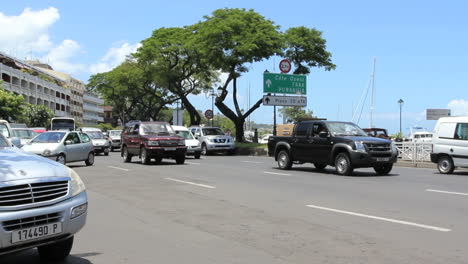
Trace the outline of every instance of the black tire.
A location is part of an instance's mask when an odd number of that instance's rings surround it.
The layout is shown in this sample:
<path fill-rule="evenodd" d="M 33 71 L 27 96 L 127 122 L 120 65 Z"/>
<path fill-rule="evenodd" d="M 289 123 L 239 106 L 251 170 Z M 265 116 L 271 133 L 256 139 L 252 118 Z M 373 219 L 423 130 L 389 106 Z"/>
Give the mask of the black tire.
<path fill-rule="evenodd" d="M 179 155 L 175 157 L 176 163 L 177 164 L 184 164 L 185 160 L 185 155 Z"/>
<path fill-rule="evenodd" d="M 92 166 L 94 163 L 94 153 L 92 152 L 91 151 L 88 155 L 88 157 L 85 161 L 86 166 Z"/>
<path fill-rule="evenodd" d="M 393 164 L 382 164 L 384 165 L 375 166 L 374 169 L 377 175 L 384 176 L 384 175 L 388 175 L 392 169 L 393 168 Z"/>
<path fill-rule="evenodd" d="M 285 150 L 281 150 L 278 154 L 277 158 L 278 166 L 280 169 L 284 170 L 288 170 L 292 168 L 292 165 L 293 163 L 290 156 L 289 152 Z"/>
<path fill-rule="evenodd" d="M 201 155 L 209 155 L 209 152 L 207 147 L 205 143 L 203 143 L 201 147 Z"/>
<path fill-rule="evenodd" d="M 122 157 L 124 162 L 127 163 L 131 162 L 132 156 L 132 155 L 128 153 L 128 149 L 125 145 L 122 150 Z"/>
<path fill-rule="evenodd" d="M 452 158 L 449 156 L 446 155 L 439 157 L 437 167 L 440 173 L 443 174 L 452 174 L 455 168 L 453 162 Z"/>
<path fill-rule="evenodd" d="M 38 247 L 38 251 L 41 259 L 49 261 L 60 261 L 65 259 L 69 255 L 73 245 L 73 237 L 68 238 L 68 239 L 51 244 L 46 245 Z"/>
<path fill-rule="evenodd" d="M 57 162 L 64 165 L 66 164 L 66 158 L 65 154 L 62 153 L 58 155 L 56 159 Z"/>
<path fill-rule="evenodd" d="M 146 165 L 150 163 L 151 159 L 148 155 L 147 151 L 143 146 L 140 150 L 140 155 L 141 163 Z"/>
<path fill-rule="evenodd" d="M 107 148 L 103 150 L 103 152 L 105 156 L 109 156 L 110 148 Z"/>
<path fill-rule="evenodd" d="M 110 152 L 113 152 L 114 151 L 114 147 L 111 147 L 110 150 Z"/>
<path fill-rule="evenodd" d="M 336 173 L 339 175 L 348 176 L 352 174 L 353 170 L 353 168 L 348 154 L 346 153 L 340 153 L 336 156 L 335 161 L 335 165 Z"/>
<path fill-rule="evenodd" d="M 198 152 L 194 154 L 194 158 L 196 159 L 200 159 L 201 155 L 201 154 L 202 153 Z"/>
<path fill-rule="evenodd" d="M 327 168 L 327 164 L 325 163 L 314 163 L 314 167 L 318 170 L 323 170 L 326 166 Z"/>

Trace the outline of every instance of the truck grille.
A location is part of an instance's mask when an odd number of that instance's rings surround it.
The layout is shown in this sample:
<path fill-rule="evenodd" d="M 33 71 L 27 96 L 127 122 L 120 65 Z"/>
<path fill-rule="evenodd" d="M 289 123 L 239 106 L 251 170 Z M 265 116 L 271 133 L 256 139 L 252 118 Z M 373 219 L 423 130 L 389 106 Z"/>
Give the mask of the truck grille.
<path fill-rule="evenodd" d="M 0 188 L 0 206 L 14 206 L 31 204 L 53 200 L 67 195 L 68 191 L 68 181 L 56 181 L 54 182 L 50 182 L 36 183 L 26 184 L 4 187 Z"/>
<path fill-rule="evenodd" d="M 382 143 L 384 144 L 367 143 L 365 144 L 369 152 L 375 152 L 390 151 L 391 149 L 390 144 Z"/>
<path fill-rule="evenodd" d="M 52 214 L 48 214 L 31 217 L 13 220 L 3 222 L 2 224 L 3 228 L 7 231 L 11 231 L 20 229 L 33 227 L 57 222 L 59 221 L 61 217 L 59 213 L 50 213 Z"/>
<path fill-rule="evenodd" d="M 164 140 L 160 141 L 160 146 L 165 146 L 163 147 L 172 146 L 176 146 L 178 145 L 178 141 L 176 140 Z"/>
<path fill-rule="evenodd" d="M 225 143 L 226 141 L 226 139 L 214 139 L 214 142 L 217 143 Z"/>

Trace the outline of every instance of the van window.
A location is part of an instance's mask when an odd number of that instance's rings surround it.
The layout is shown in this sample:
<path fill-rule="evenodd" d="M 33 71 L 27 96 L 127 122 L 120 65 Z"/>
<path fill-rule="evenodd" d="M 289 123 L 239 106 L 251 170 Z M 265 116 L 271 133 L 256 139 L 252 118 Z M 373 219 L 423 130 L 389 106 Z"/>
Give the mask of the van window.
<path fill-rule="evenodd" d="M 452 139 L 454 138 L 456 123 L 440 123 L 438 129 L 438 137 L 441 138 Z"/>
<path fill-rule="evenodd" d="M 468 140 L 468 123 L 458 123 L 457 126 L 455 134 L 455 139 Z"/>
<path fill-rule="evenodd" d="M 303 136 L 303 137 L 307 136 L 307 131 L 308 133 L 309 128 L 312 128 L 312 124 L 308 123 L 302 123 L 298 125 L 296 131 L 296 136 Z"/>

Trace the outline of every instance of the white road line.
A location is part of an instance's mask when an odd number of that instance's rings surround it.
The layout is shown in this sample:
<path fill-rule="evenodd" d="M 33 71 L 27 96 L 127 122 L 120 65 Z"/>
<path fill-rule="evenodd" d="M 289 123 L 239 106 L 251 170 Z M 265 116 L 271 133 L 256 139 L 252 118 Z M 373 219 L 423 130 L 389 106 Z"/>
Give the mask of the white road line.
<path fill-rule="evenodd" d="M 185 163 L 192 165 L 202 165 L 200 163 L 186 162 Z"/>
<path fill-rule="evenodd" d="M 313 205 L 306 205 L 307 207 L 324 210 L 339 213 L 362 217 L 367 218 L 389 222 L 395 223 L 423 228 L 438 231 L 444 232 L 448 232 L 452 230 L 450 229 L 433 226 L 415 223 L 413 222 L 404 221 L 393 219 L 375 216 L 358 213 L 347 211 L 340 210 L 324 207 Z"/>
<path fill-rule="evenodd" d="M 431 192 L 435 192 L 449 194 L 460 195 L 464 196 L 468 196 L 468 193 L 455 192 L 447 191 L 438 190 L 430 189 L 426 189 L 426 191 Z"/>
<path fill-rule="evenodd" d="M 199 184 L 191 182 L 179 180 L 171 178 L 164 178 L 167 180 L 183 183 L 184 183 L 197 186 L 202 187 L 213 189 L 217 187 L 203 184 Z"/>
<path fill-rule="evenodd" d="M 129 169 L 121 168 L 112 166 L 108 166 L 106 167 L 111 168 L 124 171 L 129 171 Z"/>
<path fill-rule="evenodd" d="M 291 176 L 291 174 L 278 173 L 265 171 L 263 173 L 276 175 L 287 176 Z"/>
<path fill-rule="evenodd" d="M 247 163 L 260 164 L 264 162 L 262 162 L 248 161 L 241 161 Z"/>

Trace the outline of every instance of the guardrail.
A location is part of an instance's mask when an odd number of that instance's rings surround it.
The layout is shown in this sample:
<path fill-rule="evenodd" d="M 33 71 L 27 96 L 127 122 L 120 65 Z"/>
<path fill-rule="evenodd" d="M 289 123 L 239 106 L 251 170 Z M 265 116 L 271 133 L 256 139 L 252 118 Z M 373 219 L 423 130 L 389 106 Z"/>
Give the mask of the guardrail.
<path fill-rule="evenodd" d="M 426 162 L 430 162 L 430 154 L 432 150 L 432 142 L 395 142 L 396 147 L 398 148 L 399 154 L 398 159 L 406 161 L 410 161 L 414 163 Z"/>

